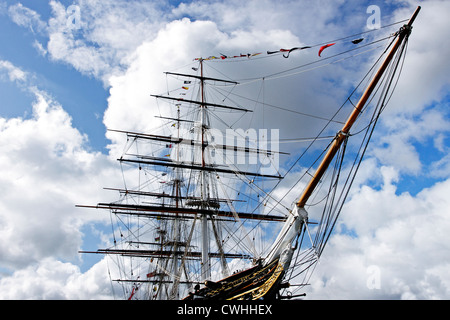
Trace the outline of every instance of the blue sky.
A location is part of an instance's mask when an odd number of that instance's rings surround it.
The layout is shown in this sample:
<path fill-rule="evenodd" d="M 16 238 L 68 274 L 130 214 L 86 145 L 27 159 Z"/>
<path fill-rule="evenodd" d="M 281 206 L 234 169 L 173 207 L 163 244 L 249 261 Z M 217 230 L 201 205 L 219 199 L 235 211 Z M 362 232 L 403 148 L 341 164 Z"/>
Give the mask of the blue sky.
<path fill-rule="evenodd" d="M 148 94 L 164 91 L 162 73 L 191 63 L 193 57 L 217 53 L 218 48 L 235 51 L 257 48 L 268 49 L 317 43 L 365 30 L 368 5 L 380 6 L 382 24 L 408 18 L 419 3 L 423 8 L 415 24 L 402 77 L 396 92 L 377 130 L 342 218 L 342 226 L 338 227 L 311 282 L 308 296 L 319 299 L 341 298 L 449 299 L 450 293 L 448 233 L 450 229 L 450 165 L 449 64 L 446 57 L 450 56 L 448 11 L 449 1 L 324 1 L 311 3 L 307 1 L 170 1 L 5 1 L 0 0 L 0 141 L 2 147 L 0 181 L 0 299 L 106 299 L 112 297 L 104 259 L 100 257 L 84 258 L 76 253 L 81 249 L 94 249 L 101 245 L 109 228 L 101 213 L 76 209 L 76 203 L 93 204 L 112 196 L 101 189 L 122 184 L 115 160 L 124 143 L 115 135 L 106 132 L 106 128 L 145 130 L 154 123 L 148 117 L 149 108 L 156 108 Z M 314 84 L 331 84 L 322 76 L 300 83 L 325 103 L 330 101 L 324 89 L 314 88 Z M 80 8 L 80 29 L 67 30 L 68 9 L 71 4 Z M 381 287 L 369 290 L 366 280 L 373 264 L 380 270 Z M 330 93 L 348 92 L 349 88 L 338 84 Z M 338 69 L 336 76 L 346 80 L 345 70 Z M 294 128 L 291 124 L 286 127 L 288 137 Z"/>
<path fill-rule="evenodd" d="M 8 30 L 0 34 L 1 42 L 6 44 L 2 47 L 1 58 L 10 62 L 26 71 L 32 73 L 32 82 L 41 89 L 51 93 L 54 98 L 61 103 L 72 116 L 74 125 L 82 132 L 88 134 L 92 148 L 104 152 L 105 141 L 103 137 L 105 129 L 101 120 L 101 116 L 107 105 L 106 99 L 108 95 L 107 88 L 97 79 L 80 74 L 69 65 L 62 63 L 56 63 L 43 56 L 34 46 L 35 41 L 45 41 L 45 37 L 42 32 L 36 31 L 31 27 L 27 28 L 18 25 L 8 18 L 6 12 L 2 12 L 0 23 L 1 30 Z M 31 112 L 31 103 L 34 98 L 32 94 L 24 92 L 22 88 L 4 81 L 1 88 L 4 99 L 1 115 L 5 117 L 29 116 Z M 50 6 L 45 2 L 28 1 L 21 2 L 24 6 L 37 11 L 42 19 L 48 19 L 50 13 Z M 70 2 L 66 1 L 65 5 Z"/>

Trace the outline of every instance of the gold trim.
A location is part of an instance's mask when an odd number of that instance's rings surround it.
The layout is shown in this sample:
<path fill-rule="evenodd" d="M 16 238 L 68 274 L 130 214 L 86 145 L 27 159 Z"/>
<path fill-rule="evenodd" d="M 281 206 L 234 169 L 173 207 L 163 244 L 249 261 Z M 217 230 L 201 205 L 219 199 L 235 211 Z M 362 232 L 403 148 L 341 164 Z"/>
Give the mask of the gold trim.
<path fill-rule="evenodd" d="M 271 276 L 264 284 L 259 287 L 252 289 L 233 297 L 226 300 L 232 300 L 236 299 L 239 300 L 243 300 L 244 296 L 250 293 L 252 294 L 252 300 L 256 300 L 262 297 L 271 289 L 273 285 L 282 273 L 284 269 L 281 263 L 278 263 L 278 264 L 274 272 Z"/>

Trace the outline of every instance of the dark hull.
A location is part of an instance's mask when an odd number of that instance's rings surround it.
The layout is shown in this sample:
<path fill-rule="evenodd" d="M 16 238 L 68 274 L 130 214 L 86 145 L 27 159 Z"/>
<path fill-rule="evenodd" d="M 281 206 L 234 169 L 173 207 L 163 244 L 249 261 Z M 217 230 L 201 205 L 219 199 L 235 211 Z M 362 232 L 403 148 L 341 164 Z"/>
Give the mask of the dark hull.
<path fill-rule="evenodd" d="M 243 300 L 276 299 L 284 273 L 282 265 L 277 260 L 265 266 L 259 265 L 228 277 L 217 282 L 206 281 L 204 288 L 196 290 L 194 293 L 190 293 L 184 300 Z"/>

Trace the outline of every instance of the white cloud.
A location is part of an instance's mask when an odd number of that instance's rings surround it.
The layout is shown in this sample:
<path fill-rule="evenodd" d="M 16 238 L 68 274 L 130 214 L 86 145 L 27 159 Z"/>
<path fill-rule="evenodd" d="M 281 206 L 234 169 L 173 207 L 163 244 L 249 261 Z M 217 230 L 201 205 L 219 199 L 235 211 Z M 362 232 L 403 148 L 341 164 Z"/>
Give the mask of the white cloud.
<path fill-rule="evenodd" d="M 28 8 L 23 6 L 20 2 L 16 4 L 11 6 L 8 9 L 9 14 L 13 22 L 21 26 L 28 28 L 34 32 L 45 32 L 47 26 L 46 23 L 41 20 L 40 15 L 36 12 Z"/>
<path fill-rule="evenodd" d="M 440 159 L 436 161 L 431 164 L 429 173 L 431 177 L 438 178 L 446 177 L 450 176 L 450 154 L 447 149 L 446 154 Z"/>
<path fill-rule="evenodd" d="M 44 57 L 46 56 L 48 52 L 47 51 L 39 41 L 35 40 L 34 44 L 33 42 L 33 47 L 37 50 L 40 55 Z"/>
<path fill-rule="evenodd" d="M 242 1 L 234 0 L 225 2 L 216 1 L 212 2 L 204 1 L 197 1 L 186 4 L 182 3 L 171 11 L 176 18 L 187 16 L 216 22 L 220 29 L 226 32 L 232 32 L 237 30 L 252 31 L 259 30 L 263 32 L 276 29 L 291 30 L 304 42 L 314 43 L 319 39 L 330 39 L 350 21 L 340 21 L 339 27 L 333 26 L 331 20 L 340 18 L 343 11 L 352 10 L 360 7 L 352 1 L 317 1 L 313 2 L 288 0 L 280 2 L 265 0 Z M 352 25 L 361 23 L 365 17 L 365 8 L 353 15 Z"/>
<path fill-rule="evenodd" d="M 377 134 L 377 139 L 375 143 L 372 147 L 370 153 L 375 156 L 384 164 L 389 165 L 393 165 L 404 173 L 416 175 L 429 173 L 428 168 L 424 169 L 424 165 L 420 154 L 421 146 L 428 144 L 430 140 L 438 139 L 434 145 L 436 153 L 445 153 L 442 144 L 443 139 L 449 134 L 450 128 L 450 123 L 446 115 L 442 110 L 446 102 L 436 103 L 436 107 L 418 115 L 405 114 L 401 114 L 394 116 L 388 112 L 383 119 L 383 124 Z M 434 166 L 442 167 L 442 160 L 439 160 Z"/>
<path fill-rule="evenodd" d="M 162 123 L 152 116 L 163 114 L 167 116 L 169 111 L 164 104 L 158 105 L 149 94 L 159 94 L 167 90 L 167 85 L 163 72 L 170 70 L 177 66 L 186 66 L 186 62 L 192 62 L 195 57 L 208 56 L 213 52 L 235 52 L 239 50 L 244 50 L 249 47 L 266 47 L 277 46 L 296 39 L 290 32 L 277 30 L 266 33 L 256 31 L 251 33 L 247 32 L 236 32 L 230 35 L 220 31 L 215 23 L 210 21 L 193 21 L 185 18 L 167 24 L 164 28 L 159 31 L 154 40 L 145 42 L 137 48 L 132 56 L 132 61 L 127 71 L 121 75 L 113 76 L 109 79 L 111 86 L 108 102 L 108 108 L 105 113 L 104 122 L 108 128 L 130 130 L 134 131 L 138 130 L 147 131 L 158 127 Z M 115 141 L 113 132 L 107 136 Z"/>
<path fill-rule="evenodd" d="M 0 60 L 0 72 L 6 71 L 7 75 L 8 75 L 9 81 L 14 82 L 18 82 L 16 81 L 22 82 L 26 80 L 27 76 L 26 72 L 25 72 L 19 68 L 13 65 L 10 61 Z M 2 76 L 1 72 L 0 74 L 0 78 Z"/>
<path fill-rule="evenodd" d="M 32 264 L 15 272 L 12 276 L 0 279 L 0 299 L 5 300 L 73 300 L 96 299 L 96 300 L 109 299 L 113 297 L 106 261 L 103 260 L 84 273 L 80 271 L 79 267 L 70 263 L 66 263 L 50 258 L 45 258 L 37 264 Z"/>
<path fill-rule="evenodd" d="M 408 17 L 417 5 L 421 5 L 422 8 L 414 24 L 408 47 L 408 51 L 400 82 L 392 102 L 389 112 L 408 113 L 420 113 L 432 103 L 441 101 L 448 93 L 450 86 L 450 81 L 448 75 L 450 71 L 450 65 L 442 58 L 450 55 L 450 44 L 442 39 L 448 39 L 450 35 L 445 12 L 450 11 L 450 3 L 447 1 L 435 0 L 437 1 L 408 1 L 409 5 L 402 10 L 395 11 L 395 20 L 400 20 L 401 17 Z"/>
<path fill-rule="evenodd" d="M 72 126 L 71 118 L 61 106 L 45 93 L 34 87 L 28 88 L 37 97 L 33 105 L 33 115 L 28 119 L 16 118 L 8 119 L 0 118 L 0 144 L 2 151 L 0 158 L 0 209 L 0 240 L 0 250 L 2 258 L 2 267 L 11 268 L 19 268 L 50 256 L 68 260 L 76 260 L 76 253 L 82 243 L 82 234 L 79 229 L 86 221 L 101 220 L 100 216 L 90 216 L 74 207 L 80 201 L 97 201 L 95 194 L 99 195 L 101 190 L 99 180 L 108 181 L 115 177 L 108 177 L 113 167 L 105 155 L 95 152 L 90 152 L 86 146 L 87 138 Z"/>
<path fill-rule="evenodd" d="M 20 3 L 8 7 L 8 12 L 12 21 L 18 25 L 47 36 L 49 41 L 45 44 L 35 41 L 34 45 L 40 54 L 48 53 L 50 59 L 69 64 L 81 73 L 101 79 L 107 84 L 109 76 L 124 70 L 129 62 L 128 57 L 145 39 L 149 39 L 153 36 L 164 21 L 162 8 L 168 4 L 158 2 L 136 1 L 131 5 L 126 1 L 113 1 L 81 0 L 72 4 L 72 8 L 77 8 L 76 12 L 65 6 L 59 1 L 51 0 L 49 4 L 52 11 L 52 15 L 48 22 L 42 20 L 40 15 L 35 11 L 24 6 Z"/>
<path fill-rule="evenodd" d="M 102 80 L 107 84 L 109 76 L 122 72 L 129 62 L 128 57 L 145 39 L 151 38 L 161 24 L 162 20 L 159 2 L 135 2 L 131 5 L 125 1 L 107 1 L 86 0 L 73 3 L 79 10 L 79 16 L 73 17 L 66 7 L 58 1 L 51 1 L 50 5 L 54 15 L 49 21 L 49 38 L 47 49 L 52 59 L 70 64 L 77 70 L 84 74 L 91 75 Z M 78 19 L 75 27 L 68 27 L 67 19 Z"/>
<path fill-rule="evenodd" d="M 393 169 L 384 168 L 385 183 L 379 191 L 366 186 L 361 188 L 346 205 L 342 215 L 341 223 L 352 229 L 358 235 L 337 234 L 333 237 L 311 280 L 311 287 L 308 293 L 308 298 L 355 299 L 448 299 L 450 292 L 450 279 L 446 271 L 450 263 L 448 252 L 450 247 L 446 239 L 450 224 L 448 191 L 450 187 L 450 179 L 424 190 L 415 197 L 407 193 L 396 195 L 396 188 L 392 179 Z M 366 284 L 374 274 L 369 267 L 375 266 L 379 272 L 380 287 L 375 289 Z"/>

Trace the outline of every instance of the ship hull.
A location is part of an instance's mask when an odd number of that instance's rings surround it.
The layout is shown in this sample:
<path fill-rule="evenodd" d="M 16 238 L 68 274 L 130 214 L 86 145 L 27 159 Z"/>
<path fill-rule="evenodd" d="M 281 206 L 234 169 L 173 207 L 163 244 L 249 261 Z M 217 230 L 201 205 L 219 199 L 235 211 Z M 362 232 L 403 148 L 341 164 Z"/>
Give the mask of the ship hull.
<path fill-rule="evenodd" d="M 204 288 L 196 290 L 188 295 L 184 300 L 260 300 L 275 299 L 278 293 L 281 282 L 283 278 L 284 272 L 283 266 L 277 260 L 267 265 L 259 265 L 235 274 L 217 282 L 206 281 Z"/>

